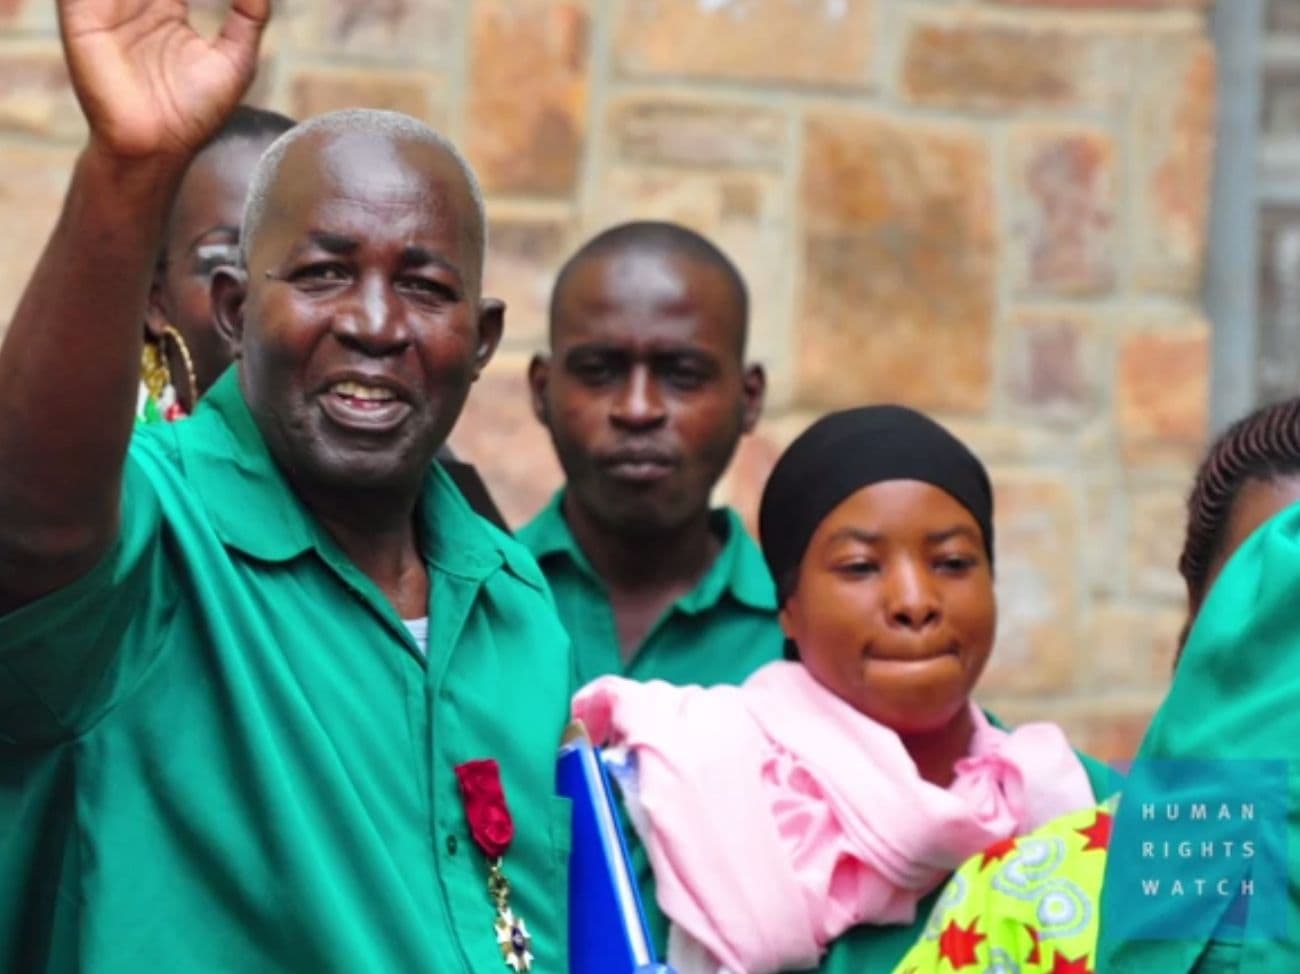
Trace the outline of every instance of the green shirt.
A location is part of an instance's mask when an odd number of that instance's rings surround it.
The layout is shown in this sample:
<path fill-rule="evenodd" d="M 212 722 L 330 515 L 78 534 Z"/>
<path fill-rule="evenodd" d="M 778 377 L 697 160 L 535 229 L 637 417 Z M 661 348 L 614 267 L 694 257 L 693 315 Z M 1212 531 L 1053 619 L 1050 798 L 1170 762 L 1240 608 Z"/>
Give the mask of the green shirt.
<path fill-rule="evenodd" d="M 504 859 L 513 906 L 532 932 L 536 972 L 567 972 L 568 801 L 554 794 L 555 757 L 571 691 L 568 643 L 537 567 L 524 549 L 471 513 L 443 471 L 433 468 L 424 488 L 416 519 L 431 584 L 427 661 L 389 602 L 299 503 L 267 452 L 231 371 L 209 392 L 192 420 L 137 429 L 125 466 L 120 536 L 95 570 L 66 588 L 0 619 L 0 969 L 31 971 L 503 971 L 484 857 L 469 838 L 453 766 L 479 757 L 497 759 L 517 834 Z"/>
<path fill-rule="evenodd" d="M 623 662 L 613 610 L 606 589 L 571 532 L 562 513 L 563 490 L 533 520 L 518 531 L 518 538 L 535 556 L 551 586 L 560 616 L 572 637 L 578 686 L 604 675 L 616 674 L 639 680 L 661 679 L 677 685 L 739 684 L 761 665 L 782 657 L 783 638 L 777 619 L 775 590 L 762 555 L 734 511 L 722 508 L 712 513 L 712 527 L 723 542 L 722 549 L 698 584 L 666 610 L 627 664 Z"/>

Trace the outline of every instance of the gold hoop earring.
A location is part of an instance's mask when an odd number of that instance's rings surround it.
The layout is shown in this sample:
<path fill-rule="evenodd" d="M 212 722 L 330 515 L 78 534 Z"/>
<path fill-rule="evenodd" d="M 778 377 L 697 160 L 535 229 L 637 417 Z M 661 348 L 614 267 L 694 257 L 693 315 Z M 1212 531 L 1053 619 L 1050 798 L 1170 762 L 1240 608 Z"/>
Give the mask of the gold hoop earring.
<path fill-rule="evenodd" d="M 162 399 L 165 391 L 171 386 L 170 368 L 160 343 L 146 339 L 143 344 L 141 356 L 141 380 L 152 398 L 157 401 Z"/>
<path fill-rule="evenodd" d="M 195 370 L 190 352 L 182 334 L 173 325 L 165 324 L 162 330 L 164 337 L 174 342 L 179 352 L 185 368 L 189 391 L 192 398 L 191 408 L 196 405 L 199 394 Z"/>

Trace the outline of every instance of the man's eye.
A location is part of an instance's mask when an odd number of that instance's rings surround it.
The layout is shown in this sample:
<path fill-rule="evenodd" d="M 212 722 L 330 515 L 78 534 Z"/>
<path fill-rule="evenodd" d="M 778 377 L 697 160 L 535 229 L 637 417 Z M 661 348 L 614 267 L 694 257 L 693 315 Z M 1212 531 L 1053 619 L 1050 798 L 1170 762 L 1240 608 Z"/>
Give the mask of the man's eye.
<path fill-rule="evenodd" d="M 295 283 L 309 288 L 315 286 L 319 287 L 335 285 L 346 283 L 349 278 L 346 268 L 336 263 L 321 263 L 308 265 L 298 269 L 289 276 L 289 280 Z"/>
<path fill-rule="evenodd" d="M 698 388 L 704 384 L 709 377 L 698 369 L 680 368 L 671 369 L 667 377 L 673 386 L 684 389 L 693 389 Z"/>
<path fill-rule="evenodd" d="M 425 301 L 436 303 L 453 303 L 459 300 L 459 296 L 456 291 L 443 282 L 421 277 L 409 277 L 401 279 L 398 283 L 398 289 Z"/>
<path fill-rule="evenodd" d="M 572 370 L 579 381 L 588 384 L 600 384 L 612 381 L 617 377 L 617 370 L 611 363 L 593 361 L 591 362 L 580 362 L 573 365 Z"/>

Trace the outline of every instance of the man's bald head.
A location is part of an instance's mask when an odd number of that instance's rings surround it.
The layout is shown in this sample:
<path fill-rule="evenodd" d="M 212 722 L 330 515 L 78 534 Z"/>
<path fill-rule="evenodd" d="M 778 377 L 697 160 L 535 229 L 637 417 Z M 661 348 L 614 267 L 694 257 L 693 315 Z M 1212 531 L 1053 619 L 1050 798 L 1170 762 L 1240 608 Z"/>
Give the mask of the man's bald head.
<path fill-rule="evenodd" d="M 486 218 L 483 194 L 472 168 L 451 141 L 416 119 L 400 113 L 373 109 L 348 109 L 321 115 L 300 124 L 277 139 L 262 157 L 253 175 L 243 216 L 240 253 L 242 263 L 246 266 L 256 238 L 264 223 L 285 161 L 295 146 L 305 142 L 319 144 L 335 136 L 361 136 L 390 144 L 425 145 L 446 155 L 463 178 L 472 209 L 466 227 L 470 246 L 481 275 L 486 255 Z"/>
<path fill-rule="evenodd" d="M 575 252 L 561 267 L 553 287 L 549 311 L 551 344 L 555 344 L 555 332 L 563 316 L 561 312 L 568 285 L 576 270 L 590 261 L 629 254 L 650 254 L 680 258 L 713 268 L 723 276 L 730 296 L 739 338 L 739 354 L 743 356 L 747 340 L 749 305 L 748 289 L 741 274 L 729 257 L 704 236 L 679 224 L 663 221 L 633 221 L 614 226 L 595 236 Z"/>

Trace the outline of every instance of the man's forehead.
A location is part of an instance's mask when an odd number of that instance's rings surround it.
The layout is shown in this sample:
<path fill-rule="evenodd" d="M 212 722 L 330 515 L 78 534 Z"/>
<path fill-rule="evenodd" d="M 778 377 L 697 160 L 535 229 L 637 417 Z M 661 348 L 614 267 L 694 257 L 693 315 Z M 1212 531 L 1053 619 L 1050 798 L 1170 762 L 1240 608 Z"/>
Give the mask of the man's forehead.
<path fill-rule="evenodd" d="M 343 131 L 311 134 L 290 146 L 277 171 L 268 195 L 274 210 L 285 214 L 341 204 L 381 208 L 413 208 L 415 215 L 431 215 L 460 224 L 473 219 L 473 202 L 468 185 L 453 158 L 439 146 L 407 137 Z"/>
<path fill-rule="evenodd" d="M 553 333 L 554 341 L 567 345 L 593 342 L 650 348 L 663 345 L 708 347 L 734 344 L 740 326 L 739 313 L 725 279 L 711 266 L 673 254 L 630 252 L 592 258 L 575 266 L 564 288 Z"/>

